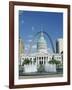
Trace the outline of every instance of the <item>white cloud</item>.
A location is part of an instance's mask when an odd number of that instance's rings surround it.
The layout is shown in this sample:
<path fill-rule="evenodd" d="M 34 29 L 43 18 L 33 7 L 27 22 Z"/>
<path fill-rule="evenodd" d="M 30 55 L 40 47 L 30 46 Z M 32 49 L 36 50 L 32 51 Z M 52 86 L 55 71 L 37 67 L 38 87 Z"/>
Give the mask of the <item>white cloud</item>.
<path fill-rule="evenodd" d="M 32 40 L 30 39 L 27 41 L 32 42 Z"/>
<path fill-rule="evenodd" d="M 38 47 L 35 45 L 33 45 L 32 48 L 35 49 Z"/>

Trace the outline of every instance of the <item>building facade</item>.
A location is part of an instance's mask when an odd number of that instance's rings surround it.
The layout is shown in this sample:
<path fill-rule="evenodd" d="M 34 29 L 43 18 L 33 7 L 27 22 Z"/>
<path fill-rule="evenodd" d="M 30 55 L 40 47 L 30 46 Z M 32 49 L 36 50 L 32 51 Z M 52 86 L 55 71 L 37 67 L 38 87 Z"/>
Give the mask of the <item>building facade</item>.
<path fill-rule="evenodd" d="M 61 38 L 57 39 L 56 44 L 56 53 L 62 53 L 63 51 L 63 40 L 64 39 Z"/>
<path fill-rule="evenodd" d="M 44 38 L 43 32 L 41 32 L 39 39 L 37 40 L 37 52 L 34 53 L 31 53 L 27 55 L 27 54 L 24 54 L 23 53 L 21 54 L 21 63 L 20 63 L 22 66 L 25 60 L 29 60 L 31 63 L 30 63 L 32 66 L 35 65 L 36 67 L 40 65 L 43 65 L 45 68 L 48 68 L 50 70 L 56 71 L 56 68 L 55 69 L 53 69 L 55 66 L 53 65 L 53 68 L 52 65 L 49 65 L 49 61 L 52 60 L 53 57 L 54 57 L 54 59 L 60 61 L 62 63 L 62 57 L 60 53 L 50 53 L 48 52 L 47 42 L 46 39 Z M 46 71 L 49 71 L 46 69 Z M 59 50 L 61 50 L 61 48 Z M 36 72 L 36 69 L 35 69 Z M 49 68 L 50 68 L 50 69 Z M 52 68 L 52 69 L 51 68 Z M 33 70 L 34 70 L 34 69 Z"/>
<path fill-rule="evenodd" d="M 24 44 L 21 38 L 19 40 L 19 55 L 24 54 Z"/>

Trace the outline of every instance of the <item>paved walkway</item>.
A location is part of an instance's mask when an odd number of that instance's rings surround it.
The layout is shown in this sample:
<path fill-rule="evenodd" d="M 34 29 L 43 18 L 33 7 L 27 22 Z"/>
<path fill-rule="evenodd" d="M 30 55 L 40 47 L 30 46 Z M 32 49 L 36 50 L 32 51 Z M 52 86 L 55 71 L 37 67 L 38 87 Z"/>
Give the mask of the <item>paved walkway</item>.
<path fill-rule="evenodd" d="M 34 75 L 30 76 L 29 75 L 27 76 L 19 76 L 19 79 L 27 79 L 40 78 L 47 78 L 58 77 L 62 77 L 64 75 L 62 74 L 49 74 L 45 75 L 36 75 L 32 76 Z"/>

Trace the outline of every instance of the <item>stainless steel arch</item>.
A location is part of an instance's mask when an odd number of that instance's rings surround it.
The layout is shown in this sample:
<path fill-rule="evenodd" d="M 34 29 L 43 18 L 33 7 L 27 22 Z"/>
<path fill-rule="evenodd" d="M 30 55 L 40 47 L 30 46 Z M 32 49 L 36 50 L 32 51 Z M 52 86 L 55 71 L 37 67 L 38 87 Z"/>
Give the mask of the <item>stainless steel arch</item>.
<path fill-rule="evenodd" d="M 50 36 L 47 32 L 43 31 L 39 31 L 41 32 L 37 32 L 33 37 L 32 41 L 30 45 L 29 54 L 31 52 L 32 46 L 36 37 L 42 32 L 47 36 L 51 44 L 52 50 L 54 54 L 55 52 L 55 51 L 54 47 L 53 42 Z"/>

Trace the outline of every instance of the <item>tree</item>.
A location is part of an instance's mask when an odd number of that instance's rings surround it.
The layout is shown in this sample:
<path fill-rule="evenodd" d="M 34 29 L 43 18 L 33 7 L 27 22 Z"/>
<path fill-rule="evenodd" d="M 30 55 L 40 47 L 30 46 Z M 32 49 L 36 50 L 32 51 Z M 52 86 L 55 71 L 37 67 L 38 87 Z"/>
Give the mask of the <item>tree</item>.
<path fill-rule="evenodd" d="M 40 73 L 45 71 L 44 67 L 41 63 L 40 66 L 39 64 L 37 70 L 38 68 L 38 72 L 40 72 Z"/>
<path fill-rule="evenodd" d="M 23 60 L 22 66 L 24 66 L 24 64 L 29 64 L 31 62 L 27 57 L 25 60 L 24 58 L 24 62 Z"/>
<path fill-rule="evenodd" d="M 53 58 L 55 57 L 53 55 L 52 60 L 49 61 L 50 64 L 56 64 L 56 67 L 58 67 L 61 62 Z"/>

